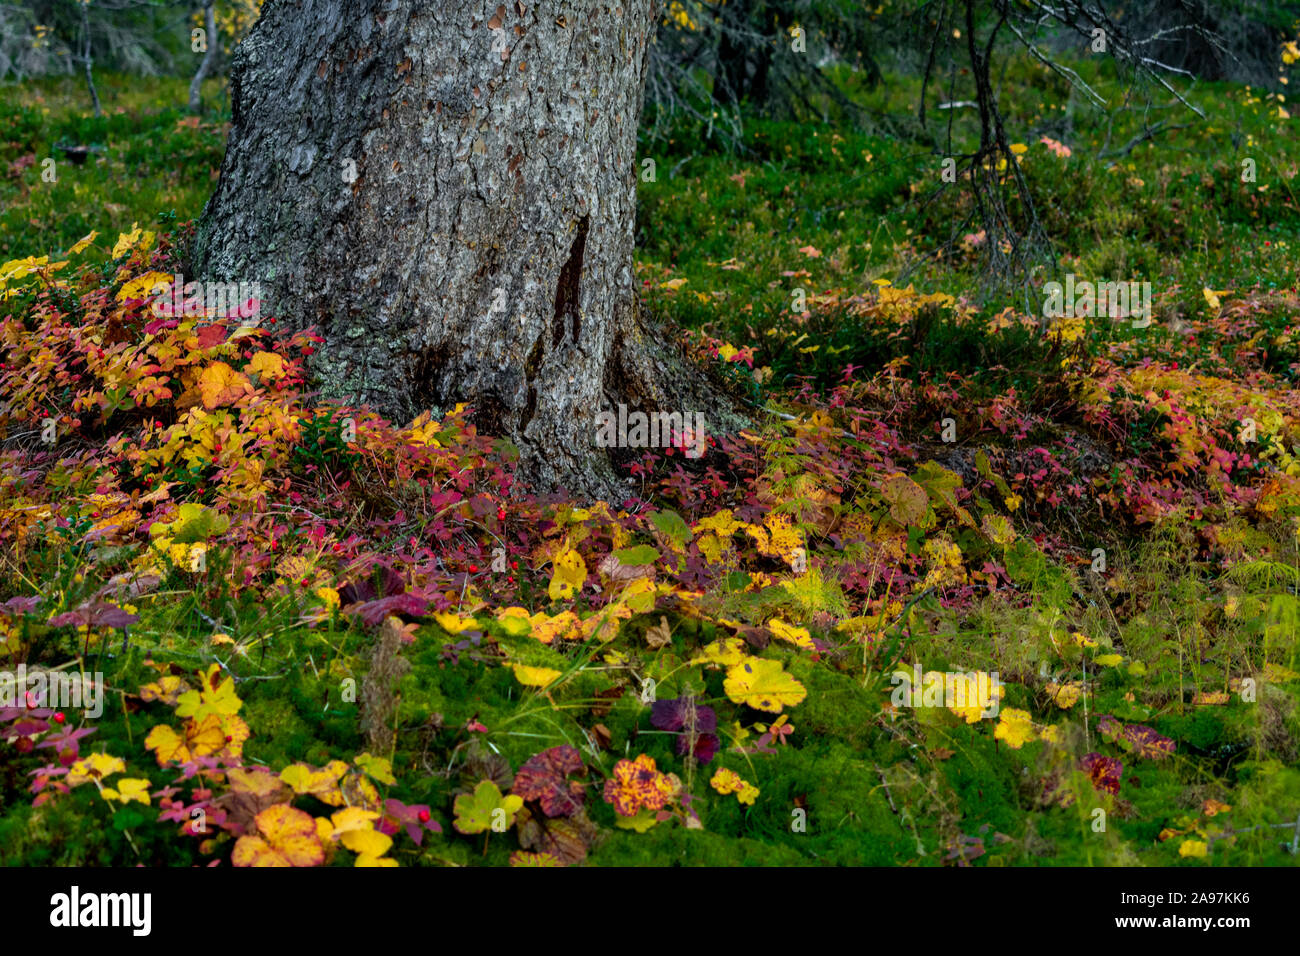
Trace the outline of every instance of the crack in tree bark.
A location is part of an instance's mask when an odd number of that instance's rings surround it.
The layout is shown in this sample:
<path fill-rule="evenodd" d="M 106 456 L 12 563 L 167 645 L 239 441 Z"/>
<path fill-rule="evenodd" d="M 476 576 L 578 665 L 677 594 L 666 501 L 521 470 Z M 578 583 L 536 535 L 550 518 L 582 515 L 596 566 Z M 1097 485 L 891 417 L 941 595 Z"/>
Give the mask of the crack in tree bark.
<path fill-rule="evenodd" d="M 581 280 L 589 217 L 582 216 L 576 226 L 576 233 L 567 260 L 561 269 L 556 289 L 552 347 L 558 347 L 563 338 L 566 319 L 572 319 L 573 344 L 578 344 L 580 316 Z"/>

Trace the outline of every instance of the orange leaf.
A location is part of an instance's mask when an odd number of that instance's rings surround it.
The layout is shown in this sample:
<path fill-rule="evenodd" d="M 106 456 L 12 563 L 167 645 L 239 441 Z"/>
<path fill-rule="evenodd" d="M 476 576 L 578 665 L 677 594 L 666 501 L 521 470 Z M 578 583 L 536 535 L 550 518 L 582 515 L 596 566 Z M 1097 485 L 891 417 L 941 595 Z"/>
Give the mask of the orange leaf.
<path fill-rule="evenodd" d="M 210 410 L 233 404 L 245 395 L 252 393 L 252 385 L 246 377 L 223 362 L 216 362 L 204 369 L 199 380 L 199 388 L 205 408 Z"/>
<path fill-rule="evenodd" d="M 245 368 L 246 372 L 258 375 L 261 379 L 269 381 L 278 381 L 286 376 L 287 372 L 283 358 L 276 354 L 265 351 L 260 351 L 253 355 L 252 359 Z"/>

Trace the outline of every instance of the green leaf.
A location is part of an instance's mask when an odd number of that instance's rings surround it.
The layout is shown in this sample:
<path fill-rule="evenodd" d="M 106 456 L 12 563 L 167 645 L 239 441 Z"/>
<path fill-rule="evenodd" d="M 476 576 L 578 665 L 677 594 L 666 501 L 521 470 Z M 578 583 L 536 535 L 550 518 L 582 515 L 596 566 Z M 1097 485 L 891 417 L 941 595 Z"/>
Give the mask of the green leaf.
<path fill-rule="evenodd" d="M 170 523 L 155 523 L 149 528 L 151 537 L 168 536 L 176 543 L 196 543 L 205 541 L 212 536 L 222 534 L 229 528 L 231 519 L 201 504 L 193 503 L 180 504 L 178 516 Z"/>
<path fill-rule="evenodd" d="M 648 545 L 639 545 L 632 547 L 615 550 L 612 555 L 621 565 L 629 567 L 648 565 L 653 564 L 660 556 L 659 552 L 654 548 Z"/>
<path fill-rule="evenodd" d="M 929 504 L 925 490 L 911 479 L 903 475 L 897 475 L 884 482 L 882 494 L 890 509 L 890 517 L 902 527 L 909 528 L 921 525 L 928 511 Z"/>
<path fill-rule="evenodd" d="M 683 546 L 693 538 L 689 527 L 685 521 L 677 512 L 670 510 L 649 513 L 648 518 L 655 528 L 671 540 Z"/>
<path fill-rule="evenodd" d="M 501 820 L 507 830 L 514 822 L 514 818 L 523 805 L 523 799 L 517 795 L 503 796 L 497 785 L 488 779 L 479 783 L 472 794 L 462 794 L 454 801 L 455 829 L 464 834 L 480 833 L 493 828 L 494 820 Z"/>

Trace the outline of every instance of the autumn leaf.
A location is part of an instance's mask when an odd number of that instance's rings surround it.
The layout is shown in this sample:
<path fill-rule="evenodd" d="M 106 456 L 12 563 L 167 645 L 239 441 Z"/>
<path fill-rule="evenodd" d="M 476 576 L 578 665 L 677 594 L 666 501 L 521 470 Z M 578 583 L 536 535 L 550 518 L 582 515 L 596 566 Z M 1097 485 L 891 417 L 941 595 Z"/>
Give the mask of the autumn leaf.
<path fill-rule="evenodd" d="M 1174 740 L 1159 733 L 1149 726 L 1134 724 L 1124 726 L 1120 739 L 1136 756 L 1147 759 L 1160 760 L 1175 753 L 1176 745 Z"/>
<path fill-rule="evenodd" d="M 773 636 L 790 643 L 803 650 L 812 651 L 816 649 L 808 629 L 791 625 L 779 618 L 774 618 L 767 623 L 768 628 Z"/>
<path fill-rule="evenodd" d="M 552 601 L 568 599 L 581 589 L 586 580 L 587 572 L 585 562 L 578 552 L 570 548 L 565 548 L 553 560 L 554 572 L 548 587 L 548 595 Z"/>
<path fill-rule="evenodd" d="M 170 675 L 162 676 L 158 681 L 148 683 L 139 687 L 139 694 L 142 700 L 149 702 L 157 700 L 174 707 L 178 702 L 180 695 L 192 689 L 181 677 Z"/>
<path fill-rule="evenodd" d="M 281 780 L 292 788 L 298 795 L 311 795 L 331 806 L 342 806 L 345 801 L 338 783 L 348 770 L 348 764 L 339 760 L 335 760 L 318 769 L 304 763 L 296 763 L 285 768 L 280 775 Z"/>
<path fill-rule="evenodd" d="M 513 664 L 512 668 L 516 678 L 522 685 L 544 688 L 548 686 L 561 676 L 562 672 L 554 669 L 518 664 Z"/>
<path fill-rule="evenodd" d="M 205 409 L 211 410 L 233 404 L 254 391 L 248 378 L 224 362 L 216 362 L 204 369 L 200 376 L 198 386 Z"/>
<path fill-rule="evenodd" d="M 509 859 L 509 866 L 514 867 L 563 867 L 563 862 L 551 853 L 533 853 L 525 851 L 515 851 Z"/>
<path fill-rule="evenodd" d="M 710 782 L 710 786 L 720 794 L 725 795 L 734 793 L 741 804 L 752 805 L 760 792 L 758 788 L 746 781 L 733 771 L 725 768 L 718 768 Z"/>
<path fill-rule="evenodd" d="M 995 739 L 1005 741 L 1012 749 L 1020 749 L 1026 743 L 1035 740 L 1036 736 L 1031 716 L 1027 711 L 1011 708 L 1005 708 L 1000 711 L 999 722 L 994 733 Z"/>
<path fill-rule="evenodd" d="M 661 614 L 659 624 L 647 628 L 644 636 L 647 644 L 652 649 L 657 649 L 666 646 L 671 645 L 672 641 L 671 631 L 668 625 L 667 618 Z"/>
<path fill-rule="evenodd" d="M 149 528 L 150 536 L 156 538 L 165 537 L 175 543 L 189 544 L 203 542 L 213 536 L 222 534 L 229 528 L 230 518 L 199 503 L 184 503 L 179 506 L 176 518 L 169 523 L 155 522 Z"/>
<path fill-rule="evenodd" d="M 523 805 L 524 799 L 517 795 L 503 796 L 496 784 L 488 779 L 479 783 L 472 794 L 462 794 L 457 797 L 453 805 L 455 829 L 464 834 L 480 833 L 493 828 L 493 822 L 498 823 L 497 830 L 507 829 L 513 824 L 515 816 Z"/>
<path fill-rule="evenodd" d="M 531 636 L 545 644 L 550 644 L 559 639 L 569 639 L 577 636 L 580 622 L 576 614 L 571 611 L 564 611 L 552 617 L 540 612 L 531 616 L 528 621 L 531 626 Z"/>
<path fill-rule="evenodd" d="M 138 802 L 147 806 L 150 802 L 149 793 L 151 783 L 148 779 L 138 778 L 121 778 L 115 782 L 115 788 L 104 787 L 101 791 L 101 795 L 105 800 L 116 801 L 125 804 L 132 802 Z"/>
<path fill-rule="evenodd" d="M 317 866 L 324 862 L 324 849 L 321 845 L 315 820 L 308 814 L 285 804 L 277 804 L 257 814 L 255 821 L 258 834 L 246 834 L 238 839 L 232 855 L 232 865 L 240 867 L 304 867 Z"/>
<path fill-rule="evenodd" d="M 210 714 L 225 715 L 238 713 L 243 704 L 235 692 L 233 679 L 220 680 L 221 666 L 213 663 L 206 673 L 201 675 L 201 689 L 189 691 L 179 696 L 176 714 L 181 717 L 192 717 L 200 719 Z"/>
<path fill-rule="evenodd" d="M 806 697 L 807 691 L 796 679 L 785 671 L 780 661 L 749 657 L 730 668 L 724 681 L 724 691 L 730 700 L 767 712 L 780 713 L 783 707 L 796 705 Z"/>
<path fill-rule="evenodd" d="M 542 811 L 547 817 L 572 816 L 582 808 L 585 796 L 585 789 L 582 783 L 567 777 L 586 771 L 581 756 L 572 745 L 561 745 L 538 753 L 525 762 L 515 777 L 512 792 L 526 800 L 539 800 Z"/>
<path fill-rule="evenodd" d="M 260 380 L 274 382 L 284 378 L 288 374 L 283 358 L 277 354 L 265 351 L 258 351 L 244 368 L 245 373 L 257 375 Z"/>
<path fill-rule="evenodd" d="M 882 488 L 882 495 L 889 505 L 891 518 L 902 527 L 913 527 L 920 526 L 928 511 L 929 501 L 926 491 L 912 479 L 904 475 L 896 475 L 885 482 Z"/>
<path fill-rule="evenodd" d="M 372 756 L 368 753 L 364 753 L 355 759 L 356 765 L 372 778 L 388 785 L 396 785 L 397 781 L 393 774 L 390 759 Z"/>
<path fill-rule="evenodd" d="M 690 665 L 701 664 L 729 667 L 737 665 L 746 659 L 744 651 L 745 643 L 743 639 L 738 637 L 729 637 L 714 641 L 704 647 L 702 654 L 696 656 L 689 661 Z"/>
<path fill-rule="evenodd" d="M 96 753 L 74 762 L 64 782 L 71 788 L 94 780 L 100 780 L 117 773 L 124 773 L 126 769 L 125 762 L 120 758 L 108 754 Z"/>
<path fill-rule="evenodd" d="M 1058 684 L 1050 681 L 1045 688 L 1055 705 L 1063 709 L 1071 709 L 1081 698 L 1084 690 L 1082 682 L 1076 681 L 1071 681 L 1064 684 Z"/>
<path fill-rule="evenodd" d="M 161 286 L 169 288 L 174 277 L 170 274 L 159 272 L 149 272 L 125 283 L 115 298 L 120 302 L 129 299 L 146 299 L 165 290 L 157 288 Z"/>

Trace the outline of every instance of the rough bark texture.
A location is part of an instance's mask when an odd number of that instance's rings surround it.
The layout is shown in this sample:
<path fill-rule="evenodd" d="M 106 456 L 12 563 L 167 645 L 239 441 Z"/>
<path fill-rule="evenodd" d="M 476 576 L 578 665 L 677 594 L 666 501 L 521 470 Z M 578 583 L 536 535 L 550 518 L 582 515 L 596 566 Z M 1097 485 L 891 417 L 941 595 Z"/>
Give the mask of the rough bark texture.
<path fill-rule="evenodd" d="M 314 365 L 328 397 L 369 403 L 402 422 L 428 407 L 471 401 L 482 431 L 511 437 L 522 450 L 525 476 L 542 490 L 562 485 L 572 492 L 606 496 L 614 488 L 608 459 L 594 447 L 596 414 L 619 399 L 642 408 L 710 412 L 726 417 L 700 376 L 657 345 L 639 317 L 632 265 L 637 134 L 653 0 L 422 3 L 408 0 L 272 0 L 237 52 L 232 71 L 233 124 L 219 184 L 201 220 L 195 260 L 205 279 L 261 281 L 266 309 L 293 327 L 316 326 L 326 338 Z"/>

